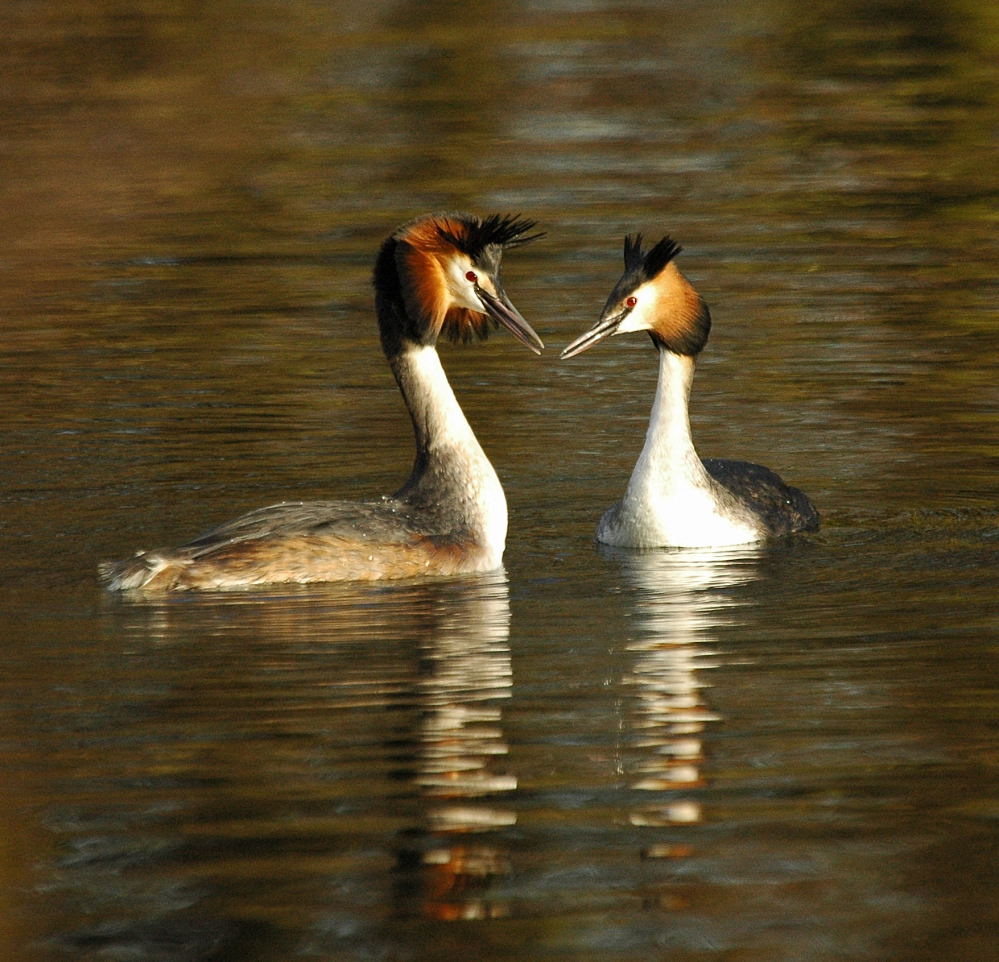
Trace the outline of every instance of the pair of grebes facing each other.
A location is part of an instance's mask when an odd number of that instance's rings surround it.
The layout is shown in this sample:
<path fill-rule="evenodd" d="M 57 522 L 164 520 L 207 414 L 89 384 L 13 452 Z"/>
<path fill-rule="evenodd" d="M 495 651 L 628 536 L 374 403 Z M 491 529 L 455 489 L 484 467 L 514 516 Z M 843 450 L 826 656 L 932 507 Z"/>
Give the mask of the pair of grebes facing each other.
<path fill-rule="evenodd" d="M 502 251 L 537 238 L 534 222 L 517 217 L 437 213 L 401 225 L 380 247 L 374 269 L 375 304 L 382 346 L 410 414 L 415 432 L 416 458 L 409 480 L 394 495 L 368 501 L 285 502 L 253 511 L 176 548 L 144 551 L 127 560 L 100 565 L 101 579 L 110 590 L 212 589 L 261 584 L 383 579 L 482 572 L 500 568 L 507 530 L 507 505 L 500 481 L 465 417 L 446 378 L 435 346 L 440 336 L 459 341 L 485 337 L 492 324 L 502 325 L 520 342 L 540 355 L 543 342 L 509 300 L 499 279 Z M 597 527 L 597 541 L 620 547 L 709 547 L 748 543 L 818 527 L 818 514 L 807 497 L 767 468 L 741 461 L 698 458 L 691 437 L 687 407 L 697 353 L 705 346 L 711 322 L 707 305 L 673 263 L 680 248 L 667 236 L 646 251 L 639 235 L 624 238 L 624 273 L 613 289 L 597 324 L 564 349 L 562 358 L 570 358 L 614 334 L 648 331 L 659 357 L 659 379 L 645 443 L 622 500 L 605 512 Z"/>

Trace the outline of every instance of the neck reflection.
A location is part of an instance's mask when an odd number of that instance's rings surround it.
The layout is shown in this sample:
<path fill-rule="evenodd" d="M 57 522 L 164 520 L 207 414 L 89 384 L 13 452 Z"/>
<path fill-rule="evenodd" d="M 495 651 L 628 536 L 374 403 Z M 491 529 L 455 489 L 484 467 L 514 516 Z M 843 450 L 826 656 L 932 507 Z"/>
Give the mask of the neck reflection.
<path fill-rule="evenodd" d="M 509 645 L 510 608 L 505 576 L 486 577 L 451 587 L 446 596 L 434 600 L 433 630 L 420 640 L 420 665 L 414 693 L 419 714 L 415 732 L 413 785 L 424 802 L 420 823 L 402 834 L 403 844 L 397 851 L 396 910 L 402 914 L 445 920 L 497 917 L 508 913 L 507 904 L 489 895 L 495 880 L 510 873 L 509 857 L 496 834 L 516 821 L 515 813 L 499 805 L 499 798 L 518 787 L 516 777 L 504 770 L 502 761 L 509 751 L 503 735 L 501 702 L 512 694 L 512 673 Z"/>
<path fill-rule="evenodd" d="M 652 828 L 673 827 L 703 822 L 705 817 L 703 803 L 705 745 L 711 726 L 721 720 L 710 706 L 703 673 L 713 667 L 718 627 L 735 622 L 739 603 L 728 593 L 731 588 L 755 580 L 759 547 L 741 546 L 735 549 L 631 552 L 604 550 L 620 565 L 625 581 L 634 589 L 636 629 L 626 648 L 633 656 L 621 683 L 626 694 L 628 738 L 621 764 L 631 789 L 638 794 L 628 817 L 632 825 Z M 650 841 L 643 851 L 646 857 L 681 857 L 690 851 L 675 834 Z"/>

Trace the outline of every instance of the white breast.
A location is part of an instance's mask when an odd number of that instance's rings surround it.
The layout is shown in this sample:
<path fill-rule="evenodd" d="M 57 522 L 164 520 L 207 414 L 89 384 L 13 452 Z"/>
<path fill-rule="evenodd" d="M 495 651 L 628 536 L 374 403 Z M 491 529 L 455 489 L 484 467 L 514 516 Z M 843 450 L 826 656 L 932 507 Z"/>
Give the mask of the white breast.
<path fill-rule="evenodd" d="M 748 518 L 734 518 L 721 513 L 709 490 L 692 487 L 666 494 L 653 491 L 637 492 L 629 488 L 626 499 L 605 513 L 597 527 L 597 540 L 605 544 L 624 547 L 716 547 L 755 542 L 763 537 L 759 527 Z"/>

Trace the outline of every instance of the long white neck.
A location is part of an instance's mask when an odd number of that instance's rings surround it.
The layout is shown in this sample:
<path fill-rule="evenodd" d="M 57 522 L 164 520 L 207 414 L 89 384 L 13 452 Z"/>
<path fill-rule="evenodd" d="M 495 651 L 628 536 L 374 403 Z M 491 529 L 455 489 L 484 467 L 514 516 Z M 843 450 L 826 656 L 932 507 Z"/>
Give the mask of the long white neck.
<path fill-rule="evenodd" d="M 497 555 L 497 566 L 504 547 L 507 527 L 507 505 L 500 481 L 474 434 L 453 392 L 434 346 L 407 345 L 389 360 L 413 421 L 417 453 L 411 477 L 396 496 L 437 517 L 439 523 L 456 532 L 466 532 Z"/>
<path fill-rule="evenodd" d="M 705 469 L 694 447 L 690 427 L 688 405 L 695 365 L 694 358 L 659 349 L 659 377 L 645 442 L 621 502 L 605 514 L 598 527 L 597 539 L 613 545 L 647 547 L 660 546 L 699 547 L 740 543 L 755 540 L 756 534 L 752 519 L 722 494 Z"/>
<path fill-rule="evenodd" d="M 628 494 L 636 497 L 653 493 L 663 495 L 695 485 L 704 486 L 708 484 L 706 472 L 694 448 L 690 427 L 688 406 L 695 365 L 693 357 L 679 355 L 661 348 L 658 352 L 659 360 L 659 375 L 644 446 L 628 485 Z"/>

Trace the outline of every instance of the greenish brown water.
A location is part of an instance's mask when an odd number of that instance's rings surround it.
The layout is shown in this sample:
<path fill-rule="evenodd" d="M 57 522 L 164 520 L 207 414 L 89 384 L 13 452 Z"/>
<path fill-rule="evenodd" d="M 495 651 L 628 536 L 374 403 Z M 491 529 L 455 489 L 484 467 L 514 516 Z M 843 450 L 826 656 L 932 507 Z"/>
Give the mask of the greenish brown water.
<path fill-rule="evenodd" d="M 990 960 L 994 953 L 999 410 L 996 216 L 997 16 L 990 4 L 737 2 L 732 4 L 559 2 L 458 3 L 81 3 L 23 1 L 0 11 L 0 410 L 0 627 L 5 641 L 0 686 L 0 955 L 21 960 L 644 960 Z M 376 245 L 398 223 L 435 208 L 523 212 L 549 236 L 506 257 L 505 287 L 550 348 L 538 359 L 507 337 L 442 350 L 455 390 L 506 486 L 512 520 L 504 574 L 445 583 L 284 589 L 133 604 L 100 595 L 95 562 L 185 538 L 236 514 L 283 498 L 362 497 L 395 489 L 411 467 L 410 428 L 374 336 L 369 276 Z M 701 454 L 765 462 L 808 492 L 824 515 L 823 531 L 799 542 L 723 553 L 599 551 L 590 540 L 598 515 L 620 495 L 642 442 L 656 371 L 646 339 L 620 338 L 567 363 L 557 351 L 594 320 L 618 274 L 622 234 L 675 235 L 683 268 L 711 305 L 715 325 L 695 382 L 694 433 Z"/>

